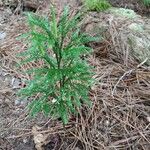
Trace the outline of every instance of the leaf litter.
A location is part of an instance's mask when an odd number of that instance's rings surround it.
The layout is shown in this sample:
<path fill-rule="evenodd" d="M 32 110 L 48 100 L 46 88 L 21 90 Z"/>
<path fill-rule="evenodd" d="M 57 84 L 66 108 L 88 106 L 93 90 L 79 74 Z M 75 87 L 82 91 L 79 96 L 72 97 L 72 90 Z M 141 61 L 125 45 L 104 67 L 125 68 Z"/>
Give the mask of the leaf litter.
<path fill-rule="evenodd" d="M 15 90 L 10 87 L 12 86 L 1 86 L 0 97 L 0 107 L 1 121 L 0 132 L 1 136 L 0 140 L 1 144 L 0 148 L 6 149 L 11 149 L 14 142 L 16 144 L 18 140 L 21 144 L 26 138 L 35 143 L 27 146 L 25 146 L 34 149 L 34 145 L 39 150 L 43 148 L 43 143 L 48 145 L 54 139 L 55 139 L 53 148 L 58 149 L 83 149 L 87 150 L 102 149 L 128 149 L 132 148 L 141 150 L 142 149 L 148 150 L 150 143 L 150 127 L 149 129 L 150 121 L 150 105 L 149 101 L 150 93 L 150 68 L 143 64 L 139 65 L 138 61 L 133 58 L 130 59 L 129 66 L 125 66 L 123 62 L 116 59 L 115 55 L 119 55 L 121 59 L 123 56 L 122 52 L 118 51 L 109 51 L 109 45 L 112 41 L 109 39 L 101 44 L 101 49 L 104 51 L 97 51 L 96 48 L 97 44 L 92 45 L 94 49 L 93 54 L 89 58 L 89 62 L 94 68 L 95 75 L 94 78 L 98 81 L 92 89 L 89 95 L 93 103 L 92 108 L 83 107 L 83 110 L 79 111 L 79 115 L 77 118 L 71 117 L 69 124 L 64 128 L 59 120 L 53 121 L 49 118 L 44 118 L 40 113 L 38 118 L 28 118 L 25 106 L 21 107 L 13 105 L 16 99 Z M 21 79 L 29 79 L 30 77 L 25 74 L 22 74 L 21 71 L 15 68 L 14 64 L 19 62 L 15 54 L 26 49 L 26 44 L 17 41 L 14 39 L 29 29 L 24 23 L 25 19 L 23 15 L 20 20 L 20 16 L 15 16 L 11 16 L 12 21 L 4 29 L 7 31 L 5 39 L 0 48 L 0 67 L 12 76 L 12 78 L 18 77 Z M 25 70 L 31 68 L 38 64 L 28 64 L 21 69 Z M 8 104 L 8 100 L 6 100 L 7 97 L 12 105 Z M 45 10 L 44 14 L 48 14 L 48 10 Z M 115 35 L 115 31 L 111 33 Z M 15 144 L 15 149 L 18 146 Z"/>

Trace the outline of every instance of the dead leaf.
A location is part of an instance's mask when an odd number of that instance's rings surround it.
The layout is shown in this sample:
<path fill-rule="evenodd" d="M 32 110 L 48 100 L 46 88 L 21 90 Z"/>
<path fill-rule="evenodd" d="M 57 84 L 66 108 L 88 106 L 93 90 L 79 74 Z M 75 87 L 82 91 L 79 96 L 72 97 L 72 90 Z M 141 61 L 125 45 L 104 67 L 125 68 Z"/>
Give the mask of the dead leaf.
<path fill-rule="evenodd" d="M 40 133 L 40 131 L 37 131 L 41 129 L 39 126 L 36 125 L 32 127 L 32 129 L 33 139 L 35 144 L 35 148 L 38 150 L 43 150 L 42 146 L 44 145 L 47 138 L 47 136 L 43 134 Z"/>

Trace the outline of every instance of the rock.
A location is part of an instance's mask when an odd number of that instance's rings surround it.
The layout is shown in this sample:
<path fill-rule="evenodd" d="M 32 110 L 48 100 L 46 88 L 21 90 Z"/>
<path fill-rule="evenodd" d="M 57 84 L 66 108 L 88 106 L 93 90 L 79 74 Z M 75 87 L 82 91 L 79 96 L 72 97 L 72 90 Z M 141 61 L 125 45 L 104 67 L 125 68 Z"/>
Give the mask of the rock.
<path fill-rule="evenodd" d="M 148 65 L 150 65 L 150 36 L 148 37 L 140 36 L 142 37 L 134 35 L 132 34 L 133 35 L 129 35 L 128 39 L 129 39 L 130 48 L 132 49 L 132 52 L 135 57 L 138 58 L 139 61 L 142 62 L 145 60 L 147 60 L 146 63 Z"/>
<path fill-rule="evenodd" d="M 98 46 L 93 48 L 99 53 L 99 56 L 103 54 L 100 47 L 101 47 L 105 46 L 105 41 L 109 41 L 106 46 L 108 47 L 109 45 L 109 47 L 106 52 L 108 54 L 114 54 L 108 57 L 114 57 L 111 59 L 115 59 L 119 61 L 123 61 L 124 64 L 127 65 L 129 64 L 129 60 L 134 58 L 140 62 L 137 63 L 140 63 L 146 60 L 145 64 L 150 66 L 150 19 L 145 18 L 138 15 L 132 10 L 121 8 L 112 8 L 105 12 L 89 12 L 85 17 L 82 24 L 82 30 L 93 36 L 101 36 L 105 37 L 105 40 L 97 43 Z"/>

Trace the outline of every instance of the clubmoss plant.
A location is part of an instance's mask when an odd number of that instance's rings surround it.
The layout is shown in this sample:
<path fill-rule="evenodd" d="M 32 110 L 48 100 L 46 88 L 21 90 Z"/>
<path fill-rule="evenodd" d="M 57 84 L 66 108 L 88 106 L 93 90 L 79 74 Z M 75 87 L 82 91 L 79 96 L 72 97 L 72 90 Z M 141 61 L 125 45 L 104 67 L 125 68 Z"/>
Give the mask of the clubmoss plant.
<path fill-rule="evenodd" d="M 37 97 L 29 104 L 30 113 L 34 116 L 38 114 L 36 113 L 42 112 L 46 115 L 56 118 L 61 118 L 64 124 L 68 124 L 69 116 L 72 114 L 77 114 L 77 109 L 81 108 L 82 104 L 86 103 L 91 104 L 88 95 L 89 89 L 93 82 L 92 77 L 91 68 L 88 64 L 85 56 L 83 60 L 83 55 L 88 55 L 92 48 L 85 46 L 86 43 L 97 40 L 97 38 L 91 37 L 86 34 L 80 32 L 80 28 L 78 25 L 82 16 L 78 12 L 75 16 L 70 18 L 69 13 L 69 8 L 65 7 L 59 21 L 56 21 L 56 14 L 54 9 L 52 6 L 51 11 L 51 15 L 50 19 L 38 16 L 34 14 L 28 14 L 28 21 L 30 29 L 30 32 L 25 35 L 28 45 L 28 49 L 20 56 L 26 56 L 24 63 L 43 61 L 43 66 L 27 71 L 33 75 L 32 80 L 27 81 L 27 86 L 19 92 L 22 96 L 29 97 L 33 96 Z"/>
<path fill-rule="evenodd" d="M 93 11 L 104 11 L 111 7 L 110 3 L 106 0 L 84 0 L 84 2 L 88 10 Z"/>

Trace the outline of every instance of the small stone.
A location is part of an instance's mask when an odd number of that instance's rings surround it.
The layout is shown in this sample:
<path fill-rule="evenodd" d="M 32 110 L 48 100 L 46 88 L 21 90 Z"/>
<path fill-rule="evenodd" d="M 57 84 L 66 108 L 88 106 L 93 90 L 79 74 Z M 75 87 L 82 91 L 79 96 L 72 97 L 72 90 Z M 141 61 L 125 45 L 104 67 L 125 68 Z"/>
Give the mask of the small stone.
<path fill-rule="evenodd" d="M 6 37 L 6 33 L 1 31 L 0 32 L 0 40 L 2 40 Z"/>
<path fill-rule="evenodd" d="M 57 100 L 55 99 L 53 99 L 52 102 L 53 103 L 57 102 Z"/>
<path fill-rule="evenodd" d="M 15 104 L 16 106 L 20 105 L 25 106 L 27 103 L 27 98 L 23 98 L 25 99 L 17 99 L 15 100 Z"/>
<path fill-rule="evenodd" d="M 105 120 L 104 125 L 108 127 L 110 125 L 110 121 L 109 120 Z"/>
<path fill-rule="evenodd" d="M 134 11 L 130 9 L 120 8 L 112 8 L 111 7 L 110 12 L 114 14 L 122 17 L 122 18 L 125 17 L 132 19 L 139 17 L 138 16 Z"/>
<path fill-rule="evenodd" d="M 16 99 L 18 100 L 15 100 L 15 105 L 20 105 L 21 102 L 20 99 Z"/>
<path fill-rule="evenodd" d="M 1 73 L 1 74 L 4 78 L 8 73 L 2 70 Z"/>
<path fill-rule="evenodd" d="M 13 78 L 11 84 L 12 84 L 12 88 L 15 89 L 19 89 L 20 88 L 21 80 L 17 78 Z"/>
<path fill-rule="evenodd" d="M 150 117 L 147 117 L 147 120 L 150 124 Z"/>
<path fill-rule="evenodd" d="M 23 140 L 24 145 L 25 144 L 29 141 L 25 138 Z"/>

